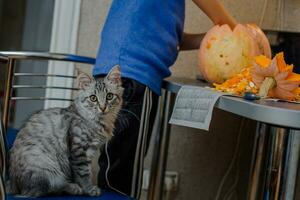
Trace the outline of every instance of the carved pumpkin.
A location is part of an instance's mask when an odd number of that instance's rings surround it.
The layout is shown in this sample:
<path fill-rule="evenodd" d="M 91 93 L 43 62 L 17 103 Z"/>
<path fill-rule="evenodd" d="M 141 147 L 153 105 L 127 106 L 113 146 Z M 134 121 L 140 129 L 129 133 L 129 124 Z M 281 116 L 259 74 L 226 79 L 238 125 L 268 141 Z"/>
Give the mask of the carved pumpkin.
<path fill-rule="evenodd" d="M 259 56 L 255 58 L 255 62 L 253 66 L 250 71 L 252 79 L 256 86 L 260 88 L 259 91 L 259 95 L 263 97 L 270 97 L 282 99 L 287 100 L 298 100 L 300 92 L 298 87 L 300 83 L 300 75 L 293 72 L 293 65 L 287 65 L 284 60 L 284 56 L 283 53 L 279 53 L 271 60 L 263 56 Z"/>
<path fill-rule="evenodd" d="M 232 32 L 231 28 L 227 25 L 215 26 L 207 32 L 201 43 L 199 53 L 199 68 L 202 75 L 206 80 L 210 82 L 221 83 L 230 78 L 236 74 L 241 72 L 245 67 L 250 67 L 253 57 L 261 54 L 261 52 L 265 53 L 268 57 L 271 54 L 269 44 L 267 39 L 262 37 L 263 33 L 258 31 L 258 30 L 262 31 L 258 27 L 250 26 L 246 26 L 238 24 Z M 259 43 L 263 43 L 263 48 L 259 48 Z"/>
<path fill-rule="evenodd" d="M 233 94 L 243 96 L 246 92 L 250 92 L 256 94 L 262 98 L 267 97 L 277 98 L 279 99 L 295 101 L 300 101 L 300 74 L 293 73 L 293 65 L 289 65 L 285 63 L 283 53 L 279 53 L 272 60 L 263 55 L 257 56 L 254 58 L 253 65 L 244 69 L 243 69 L 241 73 L 235 75 L 221 84 L 214 83 L 215 89 L 219 91 Z"/>
<path fill-rule="evenodd" d="M 255 24 L 247 24 L 245 25 L 248 30 L 250 34 L 256 42 L 256 43 L 258 47 L 258 51 L 259 51 L 257 55 L 264 55 L 269 58 L 271 58 L 271 48 L 269 42 L 267 38 L 261 29 Z"/>

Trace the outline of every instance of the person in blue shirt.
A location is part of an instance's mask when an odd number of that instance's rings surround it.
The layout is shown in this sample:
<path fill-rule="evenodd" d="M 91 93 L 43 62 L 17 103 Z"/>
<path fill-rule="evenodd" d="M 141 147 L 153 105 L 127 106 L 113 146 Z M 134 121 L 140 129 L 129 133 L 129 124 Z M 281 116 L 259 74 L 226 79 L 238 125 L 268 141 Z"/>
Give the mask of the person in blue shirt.
<path fill-rule="evenodd" d="M 179 50 L 198 49 L 203 35 L 198 34 L 189 34 L 183 33 L 185 13 L 185 0 L 113 0 L 105 23 L 101 35 L 101 41 L 93 73 L 94 77 L 102 77 L 109 72 L 113 66 L 119 65 L 121 70 L 123 85 L 125 91 L 123 96 L 124 102 L 120 115 L 116 123 L 115 135 L 108 144 L 102 151 L 99 161 L 100 171 L 98 177 L 98 181 L 101 188 L 112 189 L 133 197 L 138 197 L 140 193 L 143 164 L 143 160 L 147 149 L 156 112 L 158 101 L 158 97 L 161 93 L 161 86 L 163 79 L 171 75 L 169 67 L 173 65 L 176 60 Z M 218 0 L 193 0 L 199 8 L 207 14 L 214 24 L 228 24 L 233 28 L 238 23 L 231 17 Z M 146 118 L 141 118 L 143 112 L 145 114 Z"/>

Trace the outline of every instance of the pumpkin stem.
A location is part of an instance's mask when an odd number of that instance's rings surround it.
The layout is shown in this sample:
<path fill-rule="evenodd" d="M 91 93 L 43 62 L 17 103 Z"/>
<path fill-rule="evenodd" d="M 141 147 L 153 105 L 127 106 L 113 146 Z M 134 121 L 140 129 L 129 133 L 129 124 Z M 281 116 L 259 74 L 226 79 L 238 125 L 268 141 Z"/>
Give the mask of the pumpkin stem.
<path fill-rule="evenodd" d="M 259 93 L 258 93 L 261 98 L 264 98 L 268 96 L 269 90 L 273 88 L 275 85 L 276 87 L 276 80 L 272 77 L 266 77 L 263 82 L 261 86 L 260 85 Z"/>

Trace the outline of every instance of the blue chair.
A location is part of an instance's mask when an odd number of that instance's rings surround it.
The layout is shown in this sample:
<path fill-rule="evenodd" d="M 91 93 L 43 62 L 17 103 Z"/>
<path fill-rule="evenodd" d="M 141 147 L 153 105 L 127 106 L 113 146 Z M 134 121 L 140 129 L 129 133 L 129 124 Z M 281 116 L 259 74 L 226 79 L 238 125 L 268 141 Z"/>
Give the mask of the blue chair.
<path fill-rule="evenodd" d="M 6 91 L 3 99 L 3 114 L 0 109 L 1 122 L 0 133 L 0 173 L 1 171 L 0 180 L 0 198 L 8 200 L 35 200 L 39 199 L 44 200 L 133 200 L 133 198 L 120 194 L 114 191 L 105 190 L 99 197 L 81 196 L 73 196 L 69 195 L 59 196 L 51 196 L 35 198 L 25 198 L 15 197 L 11 195 L 5 193 L 5 189 L 4 178 L 6 174 L 6 160 L 5 158 L 6 154 L 6 150 L 11 147 L 17 134 L 18 130 L 8 128 L 8 118 L 9 114 L 10 100 L 25 100 L 29 99 L 34 100 L 57 100 L 57 98 L 33 97 L 35 98 L 27 97 L 12 97 L 13 80 L 14 72 L 13 60 L 24 59 L 54 60 L 91 64 L 95 64 L 95 59 L 91 58 L 73 55 L 56 54 L 31 52 L 24 53 L 14 52 L 5 52 L 4 55 L 0 53 L 0 62 L 7 62 L 7 66 L 9 71 L 7 79 L 6 87 Z M 18 75 L 31 76 L 29 77 L 42 76 L 47 76 L 49 75 L 33 74 L 27 74 L 23 73 Z M 72 76 L 50 75 L 55 77 L 56 76 L 64 78 L 75 78 Z M 73 90 L 75 88 L 64 88 L 62 87 L 58 89 L 69 89 Z M 59 99 L 62 100 L 71 100 L 69 99 Z"/>

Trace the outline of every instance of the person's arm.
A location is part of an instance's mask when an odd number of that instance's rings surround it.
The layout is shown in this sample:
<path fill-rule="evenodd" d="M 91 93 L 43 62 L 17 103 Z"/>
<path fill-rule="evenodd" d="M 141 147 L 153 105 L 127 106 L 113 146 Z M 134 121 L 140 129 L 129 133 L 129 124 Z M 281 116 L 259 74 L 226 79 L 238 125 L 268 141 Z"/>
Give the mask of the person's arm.
<path fill-rule="evenodd" d="M 230 15 L 219 1 L 220 0 L 193 0 L 194 3 L 211 19 L 214 24 L 218 24 L 222 25 L 223 24 L 227 24 L 233 29 L 237 24 L 237 23 L 234 18 Z"/>
<path fill-rule="evenodd" d="M 196 5 L 212 20 L 214 24 L 228 24 L 232 29 L 236 26 L 237 22 L 235 20 L 225 9 L 221 3 L 217 0 L 193 0 Z M 183 34 L 180 46 L 180 50 L 189 50 L 198 49 L 203 38 L 205 34 L 195 34 L 183 33 Z"/>

